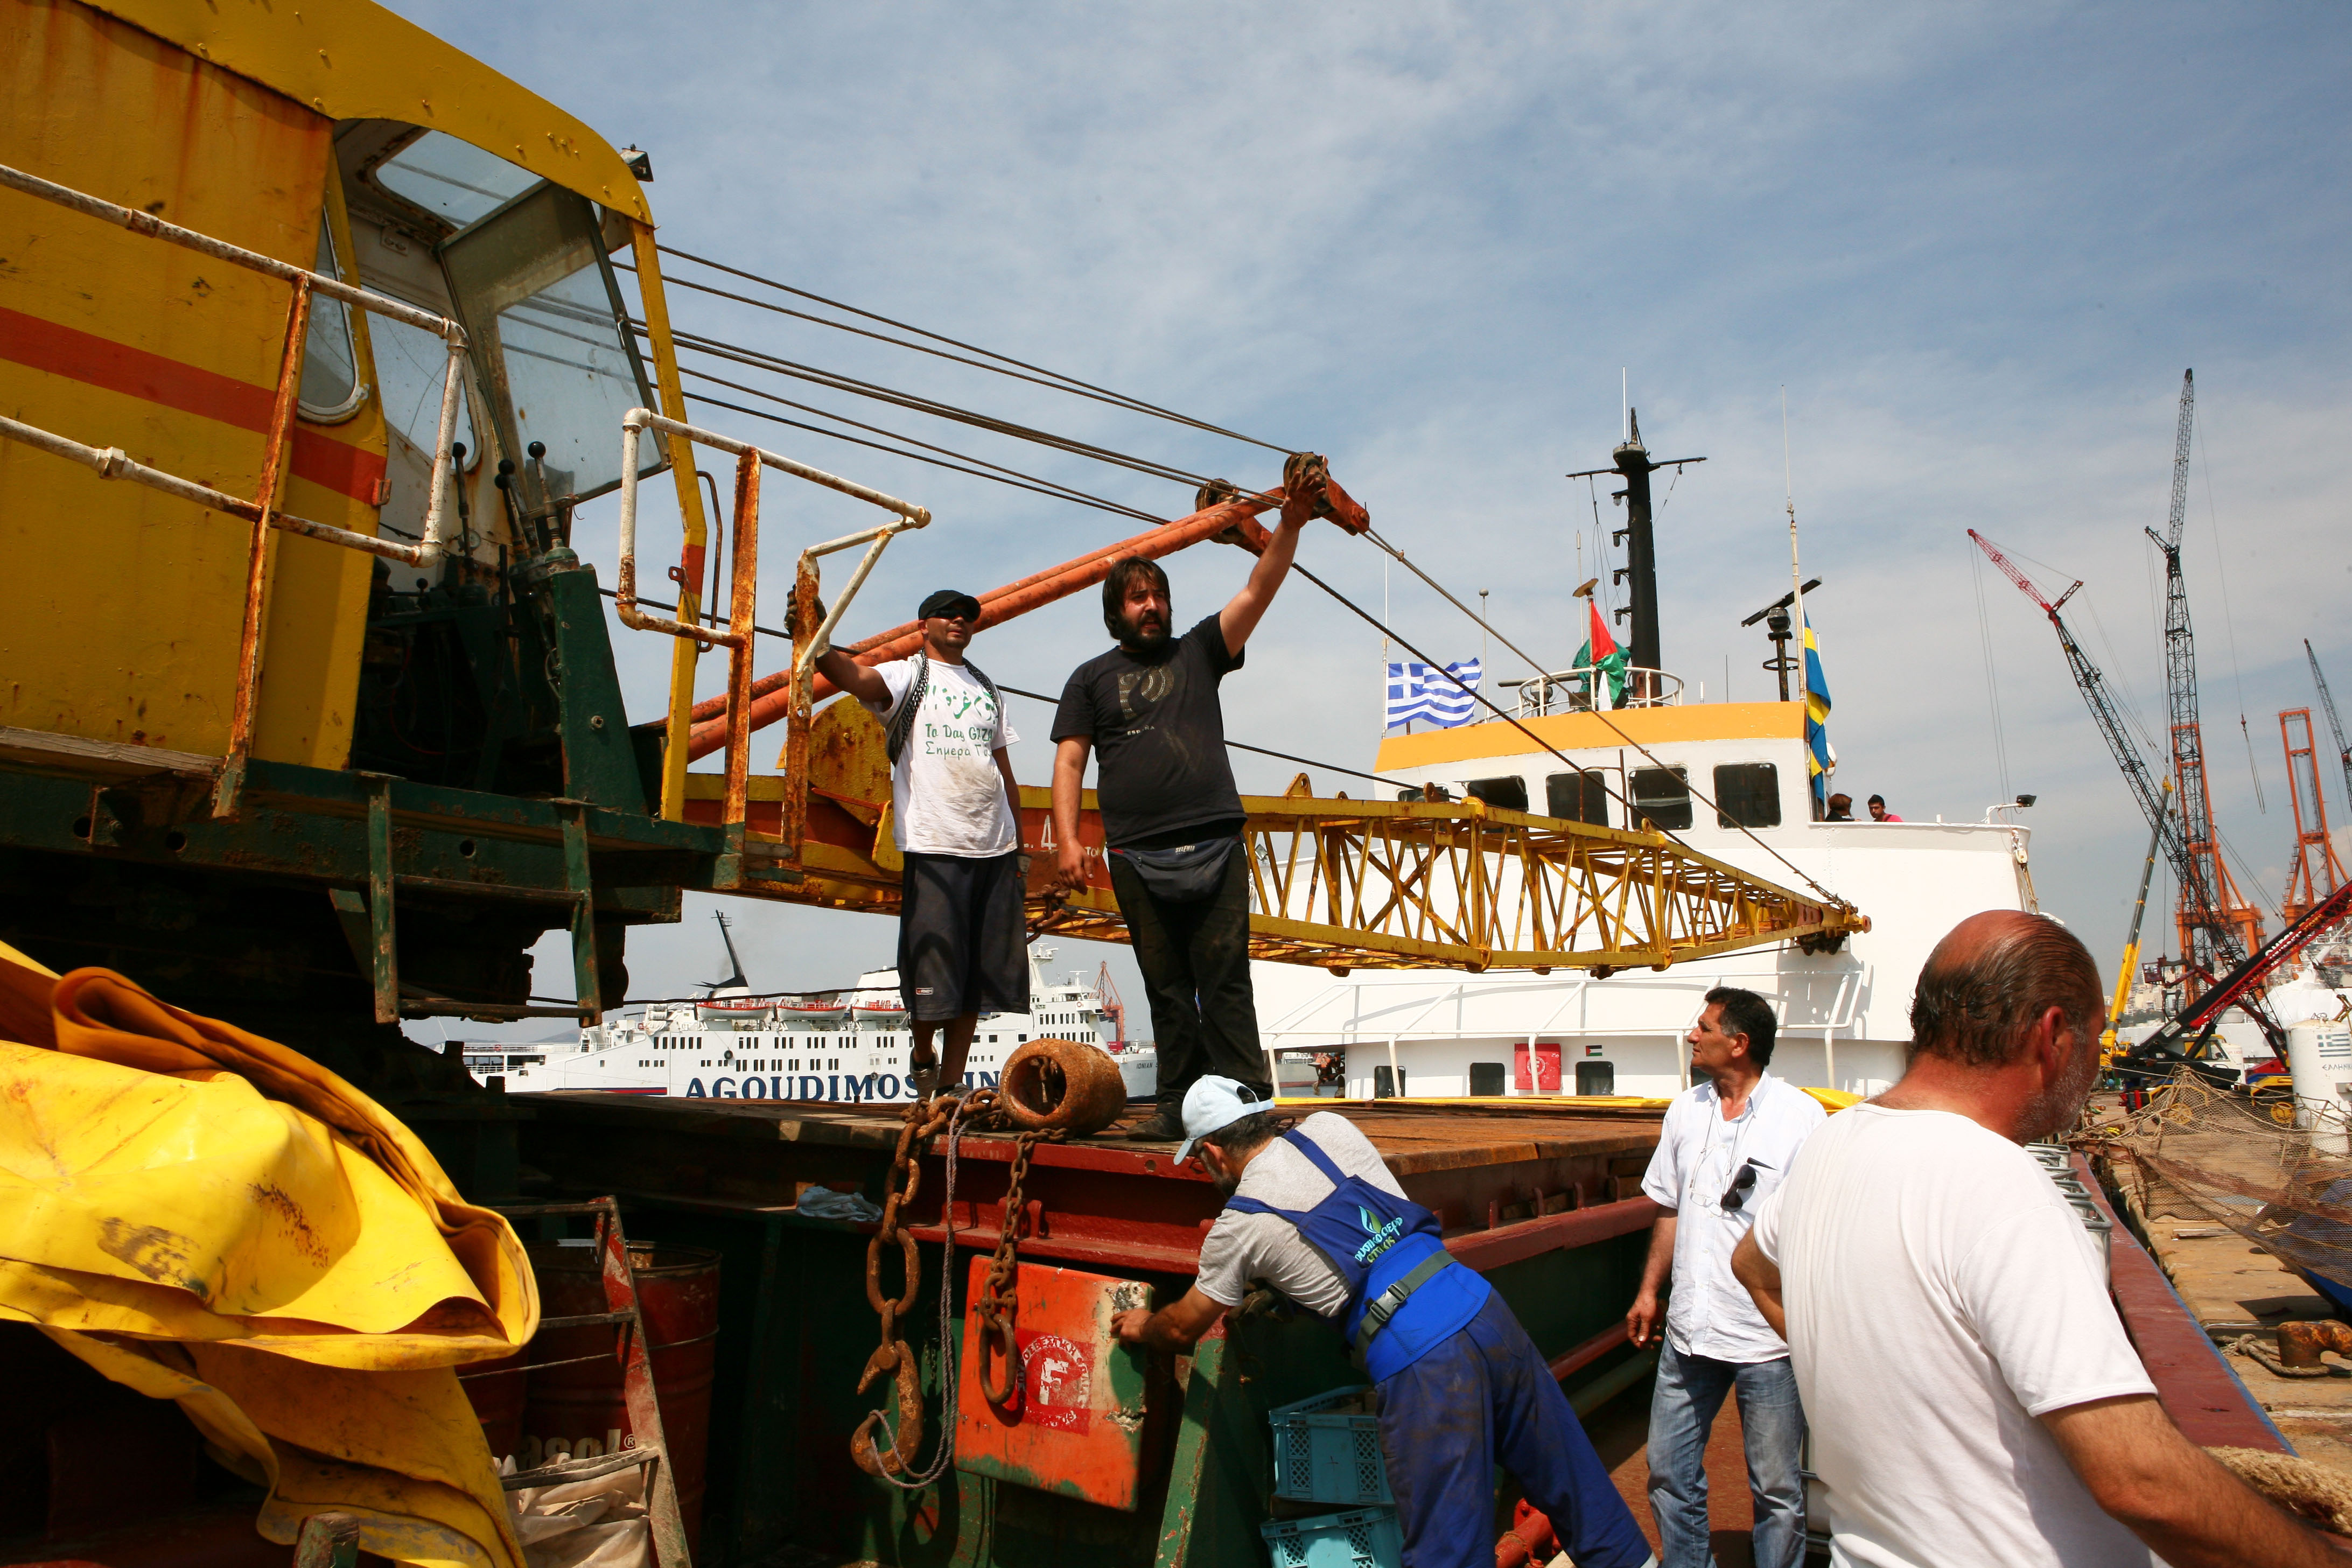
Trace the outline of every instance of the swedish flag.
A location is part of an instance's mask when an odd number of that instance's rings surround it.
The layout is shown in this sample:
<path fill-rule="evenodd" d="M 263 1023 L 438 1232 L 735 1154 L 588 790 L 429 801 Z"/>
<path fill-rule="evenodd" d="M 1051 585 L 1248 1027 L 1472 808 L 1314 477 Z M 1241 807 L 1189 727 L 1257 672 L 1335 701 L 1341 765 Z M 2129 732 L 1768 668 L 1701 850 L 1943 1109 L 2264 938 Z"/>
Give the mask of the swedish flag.
<path fill-rule="evenodd" d="M 1817 641 L 1807 614 L 1803 630 L 1803 661 L 1806 711 L 1805 730 L 1809 780 L 1816 801 L 1825 803 L 1829 773 L 1834 770 L 1837 757 L 1826 733 L 1826 722 L 1832 709 L 1832 699 L 1823 675 Z"/>

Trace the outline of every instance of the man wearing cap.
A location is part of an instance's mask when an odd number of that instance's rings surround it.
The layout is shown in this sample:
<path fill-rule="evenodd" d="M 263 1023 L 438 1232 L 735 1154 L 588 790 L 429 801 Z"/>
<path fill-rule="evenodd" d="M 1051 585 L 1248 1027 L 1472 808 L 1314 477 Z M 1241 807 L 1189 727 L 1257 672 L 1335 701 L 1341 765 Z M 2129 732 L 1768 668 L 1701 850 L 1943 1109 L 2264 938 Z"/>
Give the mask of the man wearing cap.
<path fill-rule="evenodd" d="M 1182 1355 L 1259 1280 L 1338 1328 L 1377 1391 L 1381 1448 L 1402 1531 L 1406 1568 L 1492 1568 L 1496 1539 L 1493 1468 L 1500 1464 L 1549 1520 L 1578 1568 L 1638 1568 L 1654 1561 L 1648 1546 L 1540 1352 L 1486 1279 L 1446 1253 L 1434 1215 L 1408 1198 L 1369 1140 L 1345 1117 L 1319 1111 L 1284 1131 L 1269 1100 L 1233 1079 L 1209 1074 L 1193 1084 L 1183 1100 L 1181 1162 L 1196 1152 L 1227 1202 L 1202 1244 L 1196 1284 L 1168 1308 L 1118 1313 L 1113 1325 L 1122 1342 Z"/>
<path fill-rule="evenodd" d="M 1017 785 L 1005 748 L 1017 740 L 992 681 L 964 658 L 982 610 L 971 595 L 944 588 L 927 596 L 919 607 L 924 647 L 911 658 L 866 667 L 839 649 L 828 649 L 814 661 L 817 670 L 882 720 L 892 766 L 893 840 L 904 858 L 898 973 L 914 1037 L 908 1079 L 918 1096 L 959 1085 L 979 1017 L 984 1012 L 1027 1012 L 1029 1003 L 1024 901 L 1026 857 L 1020 853 Z M 946 1025 L 944 1053 L 934 1054 L 934 1039 Z"/>

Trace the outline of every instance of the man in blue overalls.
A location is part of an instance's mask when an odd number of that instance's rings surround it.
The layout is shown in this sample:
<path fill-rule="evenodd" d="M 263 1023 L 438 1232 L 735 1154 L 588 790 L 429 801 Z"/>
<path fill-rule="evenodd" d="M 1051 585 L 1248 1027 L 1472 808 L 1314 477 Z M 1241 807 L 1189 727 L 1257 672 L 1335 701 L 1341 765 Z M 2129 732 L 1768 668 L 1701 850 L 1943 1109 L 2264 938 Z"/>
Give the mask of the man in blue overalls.
<path fill-rule="evenodd" d="M 1123 1342 L 1183 1354 L 1259 1279 L 1339 1328 L 1379 1393 L 1381 1445 L 1403 1534 L 1406 1568 L 1492 1568 L 1496 1539 L 1493 1468 L 1500 1463 L 1549 1519 L 1578 1568 L 1640 1568 L 1654 1559 L 1545 1361 L 1503 1300 L 1475 1271 L 1450 1260 L 1434 1215 L 1408 1199 L 1371 1143 L 1344 1117 L 1321 1111 L 1283 1132 L 1269 1103 L 1232 1078 L 1203 1076 L 1184 1097 L 1181 1161 L 1195 1151 L 1228 1202 L 1202 1243 L 1197 1285 L 1166 1309 L 1121 1312 L 1113 1325 Z"/>

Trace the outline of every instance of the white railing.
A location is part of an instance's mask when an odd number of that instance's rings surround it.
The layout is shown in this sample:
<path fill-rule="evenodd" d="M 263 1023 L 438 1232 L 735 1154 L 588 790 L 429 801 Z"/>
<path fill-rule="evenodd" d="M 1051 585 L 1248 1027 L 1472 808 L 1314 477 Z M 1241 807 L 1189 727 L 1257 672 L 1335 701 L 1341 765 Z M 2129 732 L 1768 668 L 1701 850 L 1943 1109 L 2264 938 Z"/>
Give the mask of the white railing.
<path fill-rule="evenodd" d="M 1604 697 L 1601 706 L 1609 707 L 1606 698 L 1608 673 L 1590 665 L 1548 673 L 1516 683 L 1519 695 L 1518 717 L 1525 718 L 1593 710 L 1596 680 Z M 1625 668 L 1622 708 L 1649 708 L 1680 705 L 1685 686 L 1681 677 L 1660 669 L 1630 666 Z"/>

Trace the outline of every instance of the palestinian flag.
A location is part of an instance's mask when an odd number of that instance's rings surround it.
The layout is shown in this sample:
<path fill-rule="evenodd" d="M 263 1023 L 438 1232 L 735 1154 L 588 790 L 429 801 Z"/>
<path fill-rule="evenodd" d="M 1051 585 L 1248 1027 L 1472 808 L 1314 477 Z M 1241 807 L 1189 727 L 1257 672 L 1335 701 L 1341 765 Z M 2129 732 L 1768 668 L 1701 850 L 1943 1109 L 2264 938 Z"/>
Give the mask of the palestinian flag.
<path fill-rule="evenodd" d="M 1594 669 L 1594 700 L 1598 707 L 1598 688 L 1601 675 L 1605 673 L 1609 689 L 1609 705 L 1612 710 L 1622 706 L 1628 655 L 1616 645 L 1596 601 L 1588 598 L 1591 627 L 1587 641 L 1575 658 L 1574 668 Z"/>

